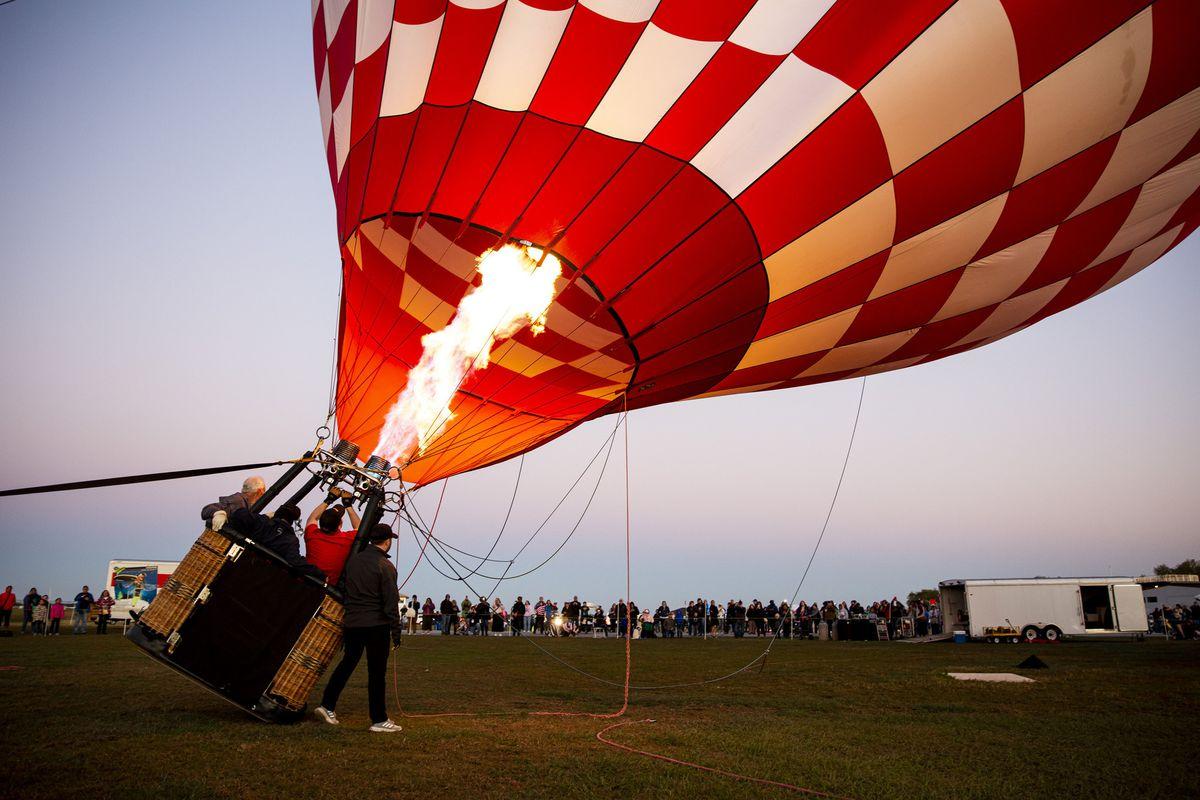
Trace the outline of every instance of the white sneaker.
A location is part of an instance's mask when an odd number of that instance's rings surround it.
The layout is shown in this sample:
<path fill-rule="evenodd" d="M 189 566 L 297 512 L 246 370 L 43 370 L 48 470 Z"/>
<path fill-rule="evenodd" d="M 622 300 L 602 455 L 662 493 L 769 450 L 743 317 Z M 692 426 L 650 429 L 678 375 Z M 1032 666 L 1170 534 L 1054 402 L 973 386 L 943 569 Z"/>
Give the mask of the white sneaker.
<path fill-rule="evenodd" d="M 369 729 L 372 732 L 394 733 L 399 732 L 403 729 L 399 726 L 389 719 L 382 722 L 373 724 Z"/>
<path fill-rule="evenodd" d="M 329 724 L 334 725 L 340 724 L 336 714 L 334 711 L 327 709 L 322 706 L 318 706 L 315 710 L 317 716 Z"/>

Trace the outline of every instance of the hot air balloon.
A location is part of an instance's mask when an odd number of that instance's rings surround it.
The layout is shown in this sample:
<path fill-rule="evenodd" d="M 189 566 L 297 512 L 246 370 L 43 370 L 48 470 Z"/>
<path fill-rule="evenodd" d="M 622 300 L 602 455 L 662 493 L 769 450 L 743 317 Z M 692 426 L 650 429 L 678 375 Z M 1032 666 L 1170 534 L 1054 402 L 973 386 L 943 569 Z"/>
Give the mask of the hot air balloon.
<path fill-rule="evenodd" d="M 315 77 L 341 244 L 342 286 L 335 415 L 340 435 L 372 453 L 388 410 L 422 353 L 422 336 L 446 326 L 474 281 L 479 254 L 515 240 L 557 256 L 563 267 L 543 333 L 523 330 L 495 347 L 491 366 L 464 379 L 451 403 L 453 418 L 405 469 L 405 479 L 420 484 L 503 460 L 612 411 L 700 397 L 795 387 L 923 364 L 995 341 L 1110 288 L 1146 267 L 1192 232 L 1200 219 L 1200 62 L 1191 50 L 1200 36 L 1200 6 L 1187 0 L 1040 3 L 1029 0 L 943 0 L 882 4 L 868 0 L 318 0 L 314 9 Z"/>
<path fill-rule="evenodd" d="M 416 486 L 513 457 L 604 414 L 679 400 L 794 387 L 914 366 L 985 345 L 1077 304 L 1140 272 L 1200 225 L 1200 5 L 1191 0 L 1059 0 L 929 0 L 887 4 L 865 0 L 317 0 L 314 7 L 315 76 L 342 255 L 342 285 L 334 407 L 338 444 L 315 447 L 265 493 L 256 511 L 307 472 L 294 504 L 318 486 L 342 490 L 363 509 L 363 529 L 405 502 L 392 465 Z M 204 533 L 128 636 L 149 653 L 264 720 L 296 720 L 341 639 L 341 595 L 228 527 Z M 447 407 L 414 431 L 409 416 L 413 392 L 444 392 Z M 406 425 L 396 460 L 397 421 Z"/>

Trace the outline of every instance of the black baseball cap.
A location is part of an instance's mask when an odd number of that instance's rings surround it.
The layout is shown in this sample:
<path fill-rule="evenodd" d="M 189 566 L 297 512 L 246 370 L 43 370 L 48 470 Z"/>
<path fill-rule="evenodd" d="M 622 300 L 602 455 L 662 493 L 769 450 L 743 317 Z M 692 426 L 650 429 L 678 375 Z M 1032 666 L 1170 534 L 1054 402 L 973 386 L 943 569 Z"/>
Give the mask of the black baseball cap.
<path fill-rule="evenodd" d="M 394 539 L 398 537 L 386 523 L 378 523 L 367 533 L 366 540 L 371 543 L 375 543 L 384 541 L 388 539 Z"/>
<path fill-rule="evenodd" d="M 275 518 L 280 519 L 290 524 L 298 521 L 301 515 L 300 509 L 295 504 L 286 503 L 278 507 L 275 513 Z"/>

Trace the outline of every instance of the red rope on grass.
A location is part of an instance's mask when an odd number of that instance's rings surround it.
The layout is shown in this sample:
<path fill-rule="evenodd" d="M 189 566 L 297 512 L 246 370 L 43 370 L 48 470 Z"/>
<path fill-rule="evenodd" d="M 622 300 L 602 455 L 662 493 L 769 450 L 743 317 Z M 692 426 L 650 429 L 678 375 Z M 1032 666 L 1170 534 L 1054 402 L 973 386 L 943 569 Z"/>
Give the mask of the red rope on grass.
<path fill-rule="evenodd" d="M 557 716 L 570 717 L 583 716 L 599 719 L 611 719 L 623 716 L 628 711 L 631 680 L 631 643 L 634 621 L 632 617 L 631 582 L 631 532 L 628 416 L 628 399 L 626 394 L 623 423 L 624 427 L 625 506 L 626 582 L 625 604 L 626 608 L 625 667 L 623 693 L 623 704 L 616 712 L 604 714 L 581 712 L 551 711 L 532 712 L 534 716 Z"/>
<path fill-rule="evenodd" d="M 621 750 L 677 765 L 690 767 L 698 770 L 736 779 L 789 790 L 815 797 L 830 798 L 834 800 L 852 800 L 849 798 L 784 782 L 755 777 L 703 765 L 625 745 L 603 737 L 606 732 L 629 725 L 656 722 L 652 719 L 624 721 L 612 724 L 598 731 L 595 737 L 602 743 Z"/>
<path fill-rule="evenodd" d="M 398 674 L 396 660 L 392 658 L 393 694 L 399 716 L 403 718 L 423 718 L 468 717 L 519 715 L 527 712 L 531 716 L 580 717 L 599 719 L 612 719 L 624 716 L 628 712 L 632 669 L 631 644 L 634 621 L 631 612 L 631 530 L 628 407 L 626 396 L 624 421 L 625 469 L 626 621 L 625 650 L 625 674 L 622 705 L 616 712 L 606 713 L 559 711 L 509 712 L 450 712 L 411 714 L 404 711 L 399 700 Z M 794 784 L 746 775 L 683 760 L 622 744 L 606 738 L 604 734 L 617 728 L 634 724 L 653 723 L 653 719 L 619 721 L 609 725 L 596 732 L 596 739 L 603 744 L 638 755 L 734 779 L 783 789 L 815 797 L 828 798 L 832 800 L 851 800 L 851 798 L 804 787 Z M 433 531 L 445 492 L 445 482 L 429 532 Z M 431 537 L 427 536 L 413 571 L 419 563 Z"/>
<path fill-rule="evenodd" d="M 398 674 L 397 658 L 391 659 L 393 678 L 393 698 L 396 704 L 398 715 L 403 718 L 424 718 L 462 716 L 475 716 L 494 715 L 477 712 L 454 712 L 423 714 L 411 714 L 404 711 L 399 699 Z M 423 544 L 416 561 L 404 581 L 399 585 L 401 590 L 412 576 L 423 558 L 427 547 L 432 537 L 444 498 L 449 477 L 443 483 L 437 506 Z M 499 712 L 499 714 L 506 714 L 511 712 Z"/>

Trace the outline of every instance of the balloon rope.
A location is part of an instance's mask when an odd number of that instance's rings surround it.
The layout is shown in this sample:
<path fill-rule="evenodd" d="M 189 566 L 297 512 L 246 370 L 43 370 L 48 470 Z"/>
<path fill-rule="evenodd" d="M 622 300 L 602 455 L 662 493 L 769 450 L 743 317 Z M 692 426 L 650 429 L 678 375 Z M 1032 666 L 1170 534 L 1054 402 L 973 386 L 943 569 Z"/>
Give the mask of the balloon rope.
<path fill-rule="evenodd" d="M 628 711 L 632 669 L 631 641 L 634 621 L 630 612 L 632 607 L 631 595 L 631 524 L 630 501 L 628 413 L 627 399 L 623 418 L 625 426 L 624 436 L 625 454 L 625 521 L 626 567 L 625 572 L 626 594 L 625 674 L 622 705 L 617 711 L 609 713 L 554 711 L 548 710 L 529 712 L 520 711 L 487 713 L 479 712 L 450 712 L 419 714 L 411 714 L 404 711 L 399 699 L 398 671 L 396 659 L 392 659 L 393 695 L 398 715 L 404 718 L 428 718 L 518 715 L 528 713 L 533 716 L 580 717 L 600 719 L 610 719 L 623 716 Z M 533 637 L 519 637 L 532 642 Z"/>
<path fill-rule="evenodd" d="M 842 487 L 855 441 L 861 415 L 867 380 L 865 375 L 861 380 L 860 392 L 857 403 L 856 412 L 843 462 L 830 504 L 820 532 L 811 554 L 791 599 L 788 609 L 794 609 L 797 598 L 814 561 L 821 544 L 825 536 Z M 782 618 L 772 634 L 763 655 L 764 661 L 778 637 L 783 626 Z"/>
<path fill-rule="evenodd" d="M 425 550 L 430 540 L 427 536 L 422 546 L 417 559 L 404 580 L 398 587 L 398 591 L 403 589 L 412 576 L 424 557 Z M 449 479 L 447 477 L 443 482 L 442 488 L 430 527 L 430 532 L 431 536 L 437 521 L 445 494 Z M 397 553 L 399 549 L 399 539 L 397 539 Z"/>
<path fill-rule="evenodd" d="M 628 752 L 668 763 L 691 768 L 700 771 L 766 786 L 776 787 L 811 796 L 844 800 L 848 798 L 790 783 L 761 778 L 712 767 L 619 743 L 605 737 L 606 733 L 617 728 L 635 724 L 654 723 L 653 718 L 613 723 L 597 732 L 596 737 L 603 744 Z M 834 495 L 820 535 L 800 582 L 801 586 L 807 575 L 829 522 L 844 478 L 860 416 L 866 380 L 864 376 L 850 441 Z M 628 428 L 626 423 L 626 519 L 627 597 L 629 593 L 629 513 Z M 629 642 L 633 624 L 632 615 L 627 612 L 625 704 L 619 713 L 611 716 L 621 716 L 627 708 L 630 683 Z M 781 625 L 775 629 L 772 641 L 778 636 Z M 769 645 L 761 658 L 770 651 Z M 798 586 L 792 601 L 800 591 Z M 626 418 L 628 412 L 626 401 Z"/>
<path fill-rule="evenodd" d="M 635 620 L 632 613 L 631 586 L 631 523 L 629 438 L 628 427 L 628 401 L 626 396 L 624 402 L 625 536 L 626 564 L 625 574 L 626 592 L 625 669 L 622 706 L 614 712 L 606 713 L 559 711 L 509 712 L 451 712 L 412 714 L 404 711 L 399 699 L 398 669 L 396 659 L 392 659 L 393 695 L 398 715 L 403 718 L 427 718 L 502 716 L 513 716 L 527 713 L 531 716 L 584 717 L 599 719 L 614 719 L 624 716 L 628 711 L 631 686 L 632 662 L 631 642 Z M 708 773 L 765 786 L 780 788 L 810 796 L 843 800 L 852 800 L 846 797 L 790 783 L 746 775 L 705 765 L 626 745 L 605 737 L 608 732 L 627 725 L 653 723 L 653 719 L 620 721 L 609 725 L 596 732 L 596 739 L 605 745 L 634 754 Z M 865 385 L 864 378 L 849 444 L 832 502 L 820 535 L 800 582 L 802 586 L 828 525 L 844 478 L 860 415 Z M 766 652 L 749 663 L 748 667 L 765 656 L 770 649 L 769 644 Z M 437 510 L 429 527 L 431 534 L 437 519 Z M 744 667 L 725 677 L 729 677 L 747 669 Z M 532 637 L 520 637 L 532 642 Z M 575 671 L 588 674 L 572 666 Z M 441 497 L 437 506 L 440 512 Z"/>
<path fill-rule="evenodd" d="M 824 521 L 805 568 L 790 602 L 790 607 L 793 607 L 826 533 L 842 487 L 855 441 L 863 404 L 866 382 L 865 376 L 861 382 L 854 420 L 838 480 Z M 764 664 L 783 627 L 784 619 L 773 629 L 772 634 L 763 651 L 753 659 L 737 669 L 717 677 L 697 681 L 651 685 L 633 685 L 633 690 L 646 691 L 685 688 L 721 682 L 734 677 L 747 671 L 757 664 Z M 612 686 L 619 686 L 617 682 L 588 672 L 571 664 L 534 641 L 532 637 L 527 637 L 527 641 L 548 656 L 562 665 L 596 682 Z"/>
<path fill-rule="evenodd" d="M 626 589 L 624 601 L 626 610 L 625 653 L 625 669 L 622 706 L 616 712 L 605 714 L 574 712 L 535 712 L 534 716 L 584 716 L 602 719 L 618 718 L 625 714 L 629 705 L 631 678 L 631 643 L 633 628 L 635 621 L 632 614 L 633 606 L 631 595 L 631 530 L 630 497 L 629 443 L 628 426 L 628 395 L 624 394 L 624 421 L 625 515 Z M 532 637 L 521 637 L 527 639 L 533 644 Z"/>
<path fill-rule="evenodd" d="M 641 720 L 630 720 L 614 723 L 597 732 L 596 737 L 601 743 L 621 750 L 677 765 L 690 767 L 698 770 L 753 783 L 785 789 L 816 797 L 831 798 L 835 800 L 851 800 L 849 798 L 785 782 L 755 777 L 687 761 L 625 745 L 607 738 L 603 735 L 617 728 L 635 724 L 654 723 L 655 719 L 643 719 Z"/>
<path fill-rule="evenodd" d="M 391 659 L 393 683 L 393 698 L 396 704 L 398 717 L 407 718 L 426 718 L 460 716 L 488 716 L 514 714 L 519 712 L 482 713 L 476 712 L 451 712 L 427 714 L 411 714 L 404 711 L 399 699 L 399 692 L 397 659 Z M 405 580 L 399 588 L 404 586 L 412 576 L 424 555 L 426 548 L 431 540 L 431 536 L 436 524 L 449 479 L 447 478 L 443 483 L 442 491 L 428 532 L 417 559 Z"/>
<path fill-rule="evenodd" d="M 491 559 L 512 565 L 542 531 L 582 481 L 603 453 L 604 458 L 601 463 L 600 470 L 586 504 L 566 537 L 549 555 L 535 566 L 513 575 L 497 576 L 479 571 L 474 572 L 487 580 L 510 581 L 523 577 L 543 567 L 561 551 L 576 533 L 589 510 L 605 474 L 620 425 L 623 421 L 623 417 L 618 417 L 613 429 L 572 484 L 522 546 L 510 559 Z M 441 538 L 434 536 L 434 551 L 444 556 L 449 554 L 440 549 L 449 546 Z M 417 515 L 417 522 L 422 523 L 418 528 L 424 536 L 425 530 L 418 509 L 413 505 L 413 510 Z M 465 575 L 455 578 L 442 574 L 449 579 L 465 581 Z M 467 567 L 456 559 L 449 559 L 465 569 Z M 470 554 L 464 554 L 472 557 L 479 558 Z M 488 596 L 495 592 L 495 587 Z"/>
<path fill-rule="evenodd" d="M 839 497 L 855 442 L 865 395 L 866 377 L 860 382 L 860 391 L 856 406 L 856 411 L 837 483 L 825 519 L 790 603 L 792 608 L 807 577 L 827 531 Z M 758 664 L 763 665 L 781 632 L 784 620 L 773 628 L 772 635 L 763 651 L 744 665 L 726 674 L 698 681 L 651 685 L 634 685 L 629 688 L 641 691 L 661 690 L 692 687 L 721 682 L 746 672 Z M 563 666 L 596 682 L 615 687 L 623 684 L 586 671 L 568 662 L 535 641 L 534 637 L 521 637 L 529 644 Z M 628 491 L 627 487 L 627 513 L 628 517 Z M 627 624 L 627 628 L 631 628 L 633 624 Z M 626 430 L 626 447 L 628 433 Z"/>
<path fill-rule="evenodd" d="M 487 553 L 479 559 L 480 563 L 476 568 L 467 573 L 464 578 L 471 577 L 483 569 L 486 562 L 493 561 L 499 561 L 491 558 L 508 525 L 519 489 L 523 472 L 525 453 L 521 453 L 519 461 L 518 469 L 513 491 L 507 511 L 499 531 Z M 448 545 L 445 545 L 461 553 L 464 552 Z M 511 567 L 512 561 L 507 563 Z"/>
<path fill-rule="evenodd" d="M 137 475 L 123 476 L 56 484 L 9 489 L 0 491 L 0 497 L 66 491 L 70 491 L 181 479 L 233 472 L 254 470 L 287 464 L 310 463 L 316 460 L 311 458 L 293 459 L 205 468 L 171 471 Z"/>

